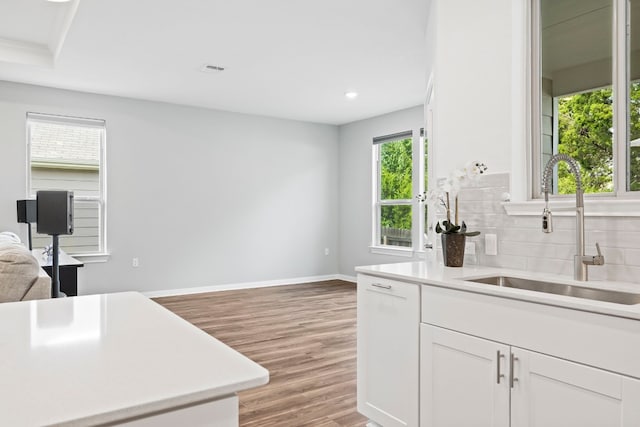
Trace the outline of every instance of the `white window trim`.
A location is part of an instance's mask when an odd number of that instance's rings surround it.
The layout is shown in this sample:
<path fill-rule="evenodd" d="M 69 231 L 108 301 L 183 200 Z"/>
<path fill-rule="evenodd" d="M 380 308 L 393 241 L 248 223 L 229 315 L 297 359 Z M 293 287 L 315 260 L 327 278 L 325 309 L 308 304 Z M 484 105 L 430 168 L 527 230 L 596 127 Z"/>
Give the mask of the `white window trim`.
<path fill-rule="evenodd" d="M 94 253 L 96 254 L 89 253 L 77 254 L 73 254 L 72 257 L 86 264 L 101 263 L 107 262 L 110 258 L 110 253 L 106 252 L 102 253 Z"/>
<path fill-rule="evenodd" d="M 100 251 L 93 253 L 69 254 L 80 261 L 90 263 L 107 261 L 110 255 L 107 249 L 107 170 L 106 143 L 106 121 L 101 119 L 84 118 L 51 114 L 31 112 L 27 112 L 26 117 L 26 134 L 27 138 L 26 151 L 27 166 L 26 171 L 27 198 L 35 198 L 36 196 L 31 186 L 31 130 L 30 123 L 35 122 L 42 122 L 49 123 L 53 122 L 79 126 L 93 127 L 101 129 L 100 154 L 100 197 L 84 196 L 74 196 L 74 201 L 93 201 L 98 203 L 100 211 L 100 232 L 99 243 Z"/>
<path fill-rule="evenodd" d="M 369 246 L 370 253 L 376 254 L 396 256 L 409 258 L 413 257 L 416 252 L 413 248 L 387 245 L 388 246 L 381 245 L 376 246 Z"/>
<path fill-rule="evenodd" d="M 422 174 L 419 179 L 419 184 L 422 192 L 429 190 L 429 188 L 424 188 L 424 170 L 426 166 L 427 172 L 428 183 L 431 188 L 435 188 L 436 178 L 434 172 L 435 169 L 434 164 L 434 146 L 433 142 L 436 138 L 433 116 L 434 112 L 435 95 L 433 86 L 434 80 L 434 74 L 430 73 L 427 83 L 427 89 L 425 94 L 424 125 L 423 140 L 421 140 L 421 150 L 420 154 L 422 159 L 427 155 L 427 164 L 422 166 Z M 436 233 L 433 225 L 436 218 L 434 210 L 427 211 L 427 218 L 420 231 L 420 248 L 418 253 L 425 253 L 428 251 L 434 251 L 436 246 Z M 424 211 L 427 207 L 426 203 L 420 203 L 420 214 L 421 221 L 425 216 Z M 424 140 L 428 141 L 426 154 L 424 151 Z M 427 244 L 431 245 L 427 249 Z"/>
<path fill-rule="evenodd" d="M 371 207 L 372 217 L 372 228 L 371 232 L 372 242 L 369 247 L 370 253 L 403 257 L 411 257 L 424 253 L 424 229 L 425 225 L 422 219 L 424 215 L 423 207 L 416 199 L 378 200 L 380 181 L 379 144 L 372 147 L 372 203 Z M 378 205 L 406 205 L 412 207 L 412 247 L 407 247 L 377 244 L 380 240 L 380 232 L 379 225 L 380 221 Z M 425 191 L 424 186 L 424 167 L 422 159 L 424 159 L 424 145 L 419 129 L 411 129 L 412 147 L 412 193 L 416 195 Z"/>
<path fill-rule="evenodd" d="M 541 165 L 538 153 L 540 141 L 540 122 L 532 118 L 540 116 L 540 101 L 538 95 L 541 89 L 538 74 L 531 71 L 539 68 L 539 0 L 527 0 L 512 3 L 513 36 L 512 41 L 512 142 L 511 202 L 502 203 L 507 215 L 540 216 L 544 203 L 541 199 L 541 189 L 535 188 L 541 180 Z M 612 217 L 628 216 L 640 217 L 640 191 L 632 192 L 626 191 L 626 173 L 614 173 L 616 193 L 603 194 L 585 194 L 585 216 Z M 614 0 L 614 27 L 617 32 L 613 40 L 613 86 L 616 94 L 621 86 L 627 92 L 628 69 L 618 66 L 621 57 L 626 56 L 627 44 L 619 42 L 626 39 L 625 26 L 615 24 L 625 20 L 626 0 Z M 619 171 L 619 161 L 626 163 L 626 143 L 618 144 L 619 132 L 614 137 L 614 171 Z M 571 196 L 551 196 L 551 207 L 563 208 L 572 206 Z M 614 128 L 628 131 L 626 114 L 614 114 Z M 615 96 L 614 107 L 616 111 L 627 111 L 626 97 Z M 574 215 L 569 211 L 558 211 L 557 216 Z"/>

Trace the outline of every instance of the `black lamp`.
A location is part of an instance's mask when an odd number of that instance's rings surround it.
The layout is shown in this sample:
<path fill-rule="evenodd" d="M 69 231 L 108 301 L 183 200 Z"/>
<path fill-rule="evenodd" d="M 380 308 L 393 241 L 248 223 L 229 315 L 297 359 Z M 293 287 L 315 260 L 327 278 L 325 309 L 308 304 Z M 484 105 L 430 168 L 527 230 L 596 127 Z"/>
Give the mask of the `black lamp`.
<path fill-rule="evenodd" d="M 59 235 L 64 235 L 73 234 L 73 192 L 69 191 L 38 191 L 36 199 L 37 210 L 37 232 L 41 234 L 47 234 L 52 236 L 52 297 L 66 296 L 60 292 L 59 271 Z"/>
<path fill-rule="evenodd" d="M 28 224 L 28 236 L 29 250 L 32 250 L 32 229 L 31 224 L 37 222 L 37 205 L 36 200 L 17 200 L 17 219 L 18 223 L 24 223 Z"/>

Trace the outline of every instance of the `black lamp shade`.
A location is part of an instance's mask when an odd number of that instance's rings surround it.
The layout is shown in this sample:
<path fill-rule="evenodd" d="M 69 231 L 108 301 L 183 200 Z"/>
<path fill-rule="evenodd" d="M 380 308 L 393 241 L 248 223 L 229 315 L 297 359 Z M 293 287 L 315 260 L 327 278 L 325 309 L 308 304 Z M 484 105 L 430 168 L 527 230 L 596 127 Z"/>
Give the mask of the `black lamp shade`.
<path fill-rule="evenodd" d="M 35 223 L 37 220 L 37 204 L 36 200 L 17 200 L 17 219 L 18 223 Z"/>

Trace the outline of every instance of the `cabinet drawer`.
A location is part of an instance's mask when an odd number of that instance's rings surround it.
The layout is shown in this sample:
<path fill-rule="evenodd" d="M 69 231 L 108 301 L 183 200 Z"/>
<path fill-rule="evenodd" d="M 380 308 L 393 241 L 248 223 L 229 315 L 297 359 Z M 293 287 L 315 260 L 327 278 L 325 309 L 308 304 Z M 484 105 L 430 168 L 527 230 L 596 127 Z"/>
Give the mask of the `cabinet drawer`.
<path fill-rule="evenodd" d="M 421 322 L 504 343 L 567 360 L 598 367 L 640 379 L 640 321 L 505 298 L 424 285 L 421 290 Z"/>
<path fill-rule="evenodd" d="M 364 290 L 373 291 L 405 298 L 419 297 L 420 285 L 396 281 L 388 279 L 359 274 L 357 278 L 358 287 Z"/>

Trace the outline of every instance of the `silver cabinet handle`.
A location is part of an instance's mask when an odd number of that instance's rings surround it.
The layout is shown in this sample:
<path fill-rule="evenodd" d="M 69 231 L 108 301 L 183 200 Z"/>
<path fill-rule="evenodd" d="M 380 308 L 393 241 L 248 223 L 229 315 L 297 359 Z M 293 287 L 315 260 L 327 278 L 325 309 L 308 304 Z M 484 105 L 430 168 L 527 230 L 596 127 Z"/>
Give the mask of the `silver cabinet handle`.
<path fill-rule="evenodd" d="M 510 356 L 510 388 L 514 388 L 514 383 L 518 381 L 518 380 L 515 376 L 514 367 L 514 363 L 519 359 L 513 354 L 515 353 L 511 353 Z"/>
<path fill-rule="evenodd" d="M 391 285 L 386 285 L 378 283 L 373 283 L 372 286 L 375 287 L 389 290 L 393 288 L 392 287 Z"/>
<path fill-rule="evenodd" d="M 501 366 L 500 359 L 506 357 L 502 354 L 501 354 L 500 350 L 497 350 L 497 377 L 496 375 L 497 384 L 501 384 L 500 383 L 501 378 L 503 378 L 506 376 L 503 374 L 501 374 Z"/>

